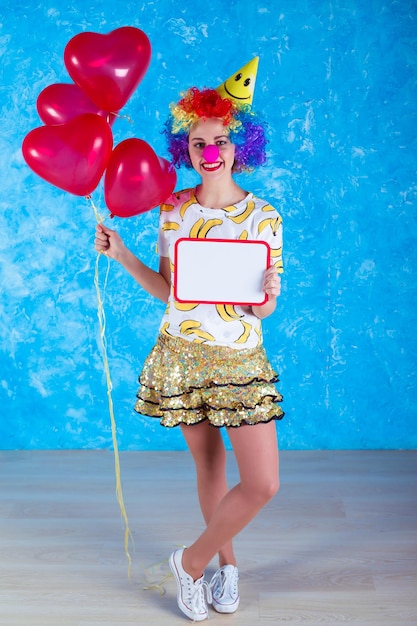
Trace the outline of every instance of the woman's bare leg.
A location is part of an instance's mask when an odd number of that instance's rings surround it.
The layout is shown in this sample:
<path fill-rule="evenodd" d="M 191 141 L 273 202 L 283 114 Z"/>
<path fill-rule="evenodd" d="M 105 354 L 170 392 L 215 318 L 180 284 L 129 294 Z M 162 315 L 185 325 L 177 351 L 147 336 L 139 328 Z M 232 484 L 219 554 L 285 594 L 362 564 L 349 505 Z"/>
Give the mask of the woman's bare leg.
<path fill-rule="evenodd" d="M 272 421 L 266 424 L 248 425 L 228 429 L 229 435 L 234 451 L 240 474 L 240 483 L 226 493 L 212 513 L 206 529 L 200 536 L 183 554 L 183 567 L 195 579 L 201 576 L 204 570 L 213 557 L 224 545 L 228 545 L 232 540 L 255 516 L 259 511 L 276 493 L 279 487 L 279 458 L 275 422 Z"/>
<path fill-rule="evenodd" d="M 229 490 L 226 479 L 226 451 L 220 430 L 210 425 L 207 420 L 198 424 L 190 426 L 181 425 L 182 431 L 195 463 L 196 468 L 198 496 L 202 513 L 207 524 L 223 498 Z M 227 564 L 236 565 L 236 561 L 233 549 L 232 541 L 228 541 L 218 549 L 220 567 Z"/>

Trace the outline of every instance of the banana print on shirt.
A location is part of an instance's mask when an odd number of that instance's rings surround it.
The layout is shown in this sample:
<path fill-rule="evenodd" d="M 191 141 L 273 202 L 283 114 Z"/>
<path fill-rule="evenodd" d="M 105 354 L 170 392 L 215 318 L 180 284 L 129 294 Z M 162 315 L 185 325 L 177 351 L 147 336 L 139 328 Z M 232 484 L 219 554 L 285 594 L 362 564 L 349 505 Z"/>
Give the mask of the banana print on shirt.
<path fill-rule="evenodd" d="M 242 201 L 222 209 L 213 209 L 201 206 L 193 188 L 174 193 L 160 208 L 160 225 L 158 243 L 159 255 L 169 257 L 173 277 L 175 273 L 174 258 L 174 249 L 176 241 L 181 238 L 252 240 L 266 241 L 271 249 L 271 256 L 279 274 L 283 271 L 282 260 L 282 219 L 275 209 L 267 202 L 249 193 Z M 237 349 L 256 347 L 262 343 L 262 329 L 261 322 L 252 312 L 251 308 L 238 305 L 182 303 L 175 301 L 172 288 L 168 306 L 161 322 L 160 333 L 180 337 L 193 342 L 227 346 Z"/>
<path fill-rule="evenodd" d="M 200 218 L 192 227 L 190 231 L 189 238 L 206 238 L 210 230 L 216 226 L 221 226 L 224 220 L 218 219 L 212 219 L 204 220 L 204 218 Z"/>

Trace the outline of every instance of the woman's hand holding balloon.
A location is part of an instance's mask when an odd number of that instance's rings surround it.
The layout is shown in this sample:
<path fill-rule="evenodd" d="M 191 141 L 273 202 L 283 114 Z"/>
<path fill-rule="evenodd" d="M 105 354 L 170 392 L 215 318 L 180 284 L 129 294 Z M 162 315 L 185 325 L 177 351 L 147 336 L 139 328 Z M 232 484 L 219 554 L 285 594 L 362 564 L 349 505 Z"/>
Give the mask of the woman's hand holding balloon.
<path fill-rule="evenodd" d="M 119 234 L 115 231 L 106 227 L 102 224 L 98 224 L 96 228 L 95 245 L 96 250 L 117 261 L 120 261 L 123 255 L 128 250 Z"/>

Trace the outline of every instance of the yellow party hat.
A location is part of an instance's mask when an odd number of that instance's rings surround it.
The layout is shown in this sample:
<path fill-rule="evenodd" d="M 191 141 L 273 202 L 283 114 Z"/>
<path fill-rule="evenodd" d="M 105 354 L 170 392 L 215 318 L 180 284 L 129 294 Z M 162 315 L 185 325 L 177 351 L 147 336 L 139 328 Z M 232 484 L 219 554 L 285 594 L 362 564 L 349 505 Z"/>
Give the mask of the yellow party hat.
<path fill-rule="evenodd" d="M 223 97 L 221 98 L 227 98 L 239 104 L 252 104 L 257 73 L 259 57 L 255 57 L 230 77 L 215 90 Z"/>

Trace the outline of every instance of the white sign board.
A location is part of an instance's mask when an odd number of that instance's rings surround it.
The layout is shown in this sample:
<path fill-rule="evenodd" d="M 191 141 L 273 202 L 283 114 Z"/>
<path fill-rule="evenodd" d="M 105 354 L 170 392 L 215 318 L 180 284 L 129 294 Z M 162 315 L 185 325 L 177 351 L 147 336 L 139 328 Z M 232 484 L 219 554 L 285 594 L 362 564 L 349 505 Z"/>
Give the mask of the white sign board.
<path fill-rule="evenodd" d="M 264 304 L 267 300 L 267 296 L 262 288 L 264 273 L 270 262 L 270 247 L 266 242 L 247 240 L 199 239 L 182 238 L 175 243 L 175 256 L 174 295 L 176 300 L 180 302 L 187 302 L 256 305 Z"/>

